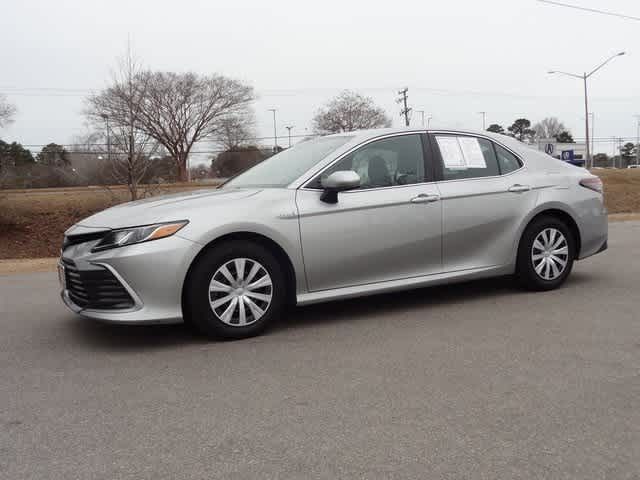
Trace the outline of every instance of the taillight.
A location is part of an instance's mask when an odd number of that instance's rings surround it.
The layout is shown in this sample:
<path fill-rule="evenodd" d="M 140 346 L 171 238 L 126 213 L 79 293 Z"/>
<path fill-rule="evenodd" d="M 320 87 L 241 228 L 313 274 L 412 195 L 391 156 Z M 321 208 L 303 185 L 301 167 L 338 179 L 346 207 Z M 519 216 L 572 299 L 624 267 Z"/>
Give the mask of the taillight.
<path fill-rule="evenodd" d="M 581 186 L 602 194 L 603 192 L 603 183 L 599 177 L 589 177 L 583 179 L 579 182 Z"/>

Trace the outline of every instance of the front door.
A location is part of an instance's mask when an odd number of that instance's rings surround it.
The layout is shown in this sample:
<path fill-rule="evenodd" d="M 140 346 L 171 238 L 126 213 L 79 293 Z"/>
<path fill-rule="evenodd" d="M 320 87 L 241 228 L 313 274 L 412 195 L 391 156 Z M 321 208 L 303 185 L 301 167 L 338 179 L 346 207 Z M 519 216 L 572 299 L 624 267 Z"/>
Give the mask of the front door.
<path fill-rule="evenodd" d="M 354 150 L 330 166 L 319 176 L 297 192 L 296 201 L 299 213 L 302 248 L 309 291 L 315 291 L 374 283 L 437 273 L 441 272 L 441 208 L 437 186 L 425 174 L 425 160 L 422 134 L 413 133 L 389 136 L 374 140 Z M 359 189 L 338 193 L 338 203 L 332 204 L 321 202 L 321 180 L 333 171 L 354 170 L 361 176 L 361 185 Z"/>

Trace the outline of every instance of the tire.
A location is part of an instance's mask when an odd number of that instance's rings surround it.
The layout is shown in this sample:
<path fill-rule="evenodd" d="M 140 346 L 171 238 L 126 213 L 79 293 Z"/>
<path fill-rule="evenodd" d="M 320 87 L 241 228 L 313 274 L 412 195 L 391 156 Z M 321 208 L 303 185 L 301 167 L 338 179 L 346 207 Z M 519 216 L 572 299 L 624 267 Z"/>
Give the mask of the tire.
<path fill-rule="evenodd" d="M 537 291 L 546 291 L 558 288 L 565 282 L 571 271 L 576 254 L 576 241 L 569 227 L 560 219 L 550 216 L 542 216 L 533 220 L 527 227 L 522 235 L 518 251 L 516 275 L 521 285 L 527 289 Z"/>
<path fill-rule="evenodd" d="M 185 286 L 185 304 L 184 309 L 185 321 L 207 336 L 213 338 L 239 339 L 259 335 L 283 313 L 287 296 L 287 287 L 283 270 L 274 254 L 267 248 L 256 242 L 242 240 L 218 244 L 206 251 L 192 268 Z"/>

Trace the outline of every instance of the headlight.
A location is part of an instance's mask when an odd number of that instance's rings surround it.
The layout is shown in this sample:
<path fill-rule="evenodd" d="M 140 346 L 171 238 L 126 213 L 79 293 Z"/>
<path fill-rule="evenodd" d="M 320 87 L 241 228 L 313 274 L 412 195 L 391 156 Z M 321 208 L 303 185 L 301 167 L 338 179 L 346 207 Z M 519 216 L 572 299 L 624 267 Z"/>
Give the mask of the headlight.
<path fill-rule="evenodd" d="M 184 220 L 179 222 L 162 223 L 150 225 L 113 230 L 106 234 L 97 245 L 92 248 L 93 252 L 149 241 L 168 237 L 176 233 L 189 222 Z"/>

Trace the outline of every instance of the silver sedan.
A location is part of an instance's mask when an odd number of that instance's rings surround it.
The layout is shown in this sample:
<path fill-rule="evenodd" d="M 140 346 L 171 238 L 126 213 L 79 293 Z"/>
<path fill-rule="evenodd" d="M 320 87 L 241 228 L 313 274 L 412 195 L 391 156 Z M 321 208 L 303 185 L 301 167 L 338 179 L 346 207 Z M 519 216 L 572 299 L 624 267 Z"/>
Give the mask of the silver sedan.
<path fill-rule="evenodd" d="M 600 180 L 583 169 L 559 161 L 506 136 L 453 130 L 387 129 L 338 134 L 305 141 L 270 158 L 229 181 L 220 188 L 147 199 L 113 207 L 81 221 L 66 232 L 59 267 L 63 301 L 73 311 L 90 318 L 119 323 L 157 323 L 188 322 L 209 336 L 237 338 L 256 335 L 280 316 L 288 305 L 298 305 L 495 276 L 515 275 L 524 287 L 537 291 L 557 288 L 568 278 L 574 262 L 607 249 L 607 217 Z"/>

